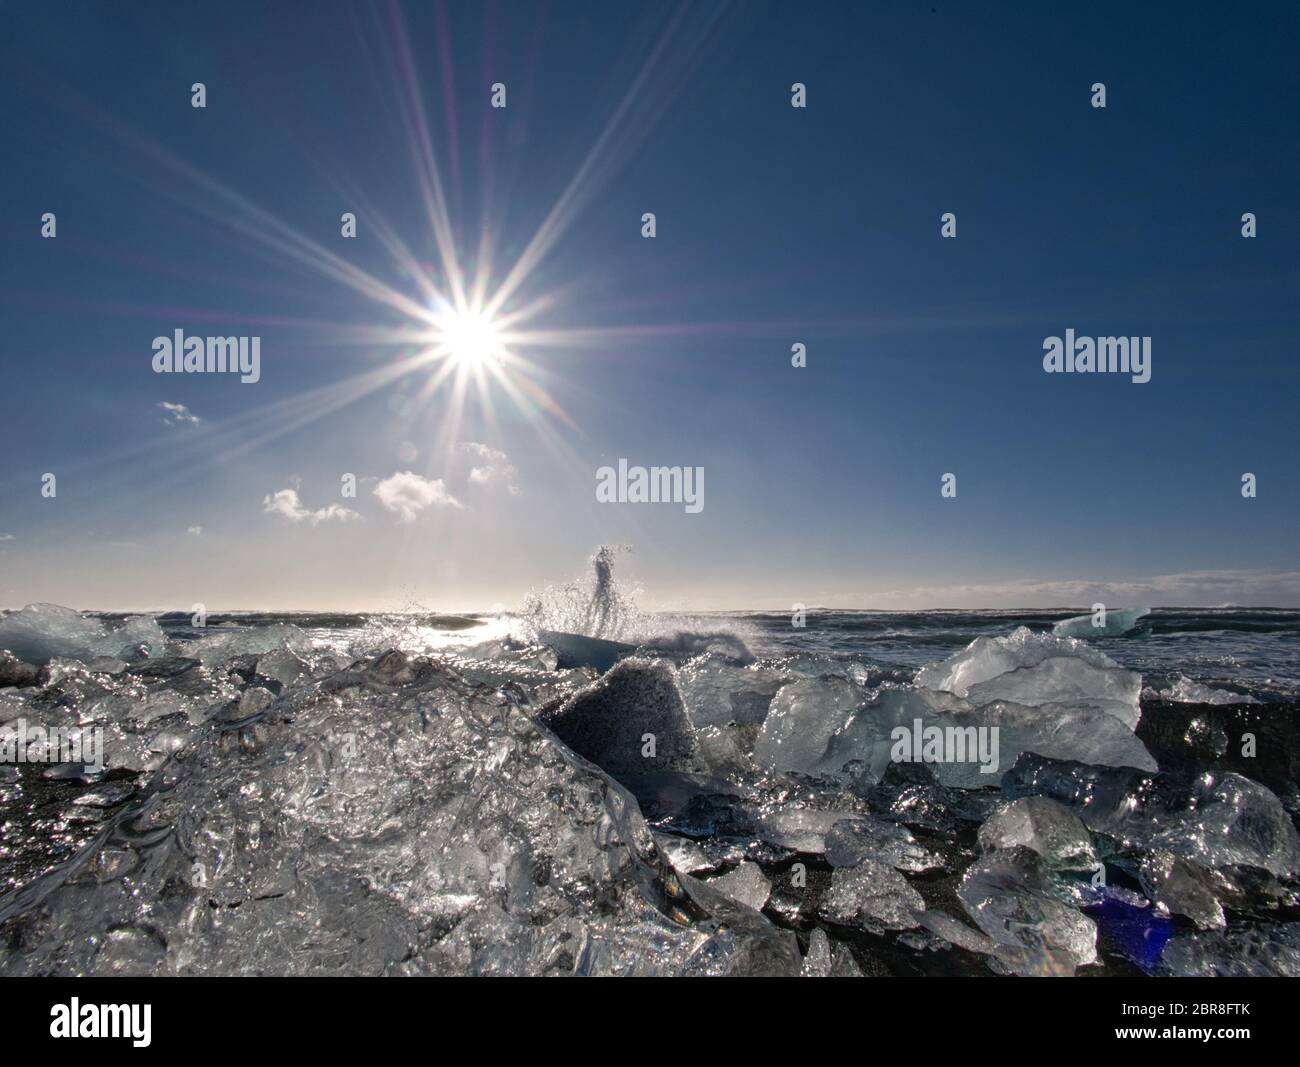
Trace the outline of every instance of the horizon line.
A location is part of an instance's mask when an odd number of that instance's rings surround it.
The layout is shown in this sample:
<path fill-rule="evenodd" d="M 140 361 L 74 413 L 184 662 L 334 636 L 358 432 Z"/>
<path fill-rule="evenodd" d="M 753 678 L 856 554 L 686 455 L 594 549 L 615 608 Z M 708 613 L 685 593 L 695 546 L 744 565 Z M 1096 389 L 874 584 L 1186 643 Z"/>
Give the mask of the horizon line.
<path fill-rule="evenodd" d="M 419 608 L 415 609 L 367 608 L 279 608 L 263 607 L 213 608 L 204 606 L 206 616 L 236 614 L 327 615 L 429 615 L 463 617 L 523 616 L 523 611 L 517 610 Z M 1030 606 L 965 606 L 891 608 L 877 607 L 836 607 L 805 605 L 802 609 L 805 615 L 815 613 L 860 613 L 901 614 L 935 612 L 1062 613 L 1092 614 L 1093 607 L 1080 605 Z M 649 609 L 639 612 L 644 615 L 738 614 L 747 615 L 791 615 L 791 608 L 675 608 Z M 1300 606 L 1291 607 L 1259 604 L 1171 605 L 1152 605 L 1146 611 L 1281 611 L 1300 612 Z M 195 613 L 192 608 L 70 608 L 82 614 L 101 615 L 191 615 Z M 69 607 L 49 601 L 34 601 L 20 607 L 0 608 L 5 615 L 19 612 L 38 605 Z M 1107 613 L 1132 609 L 1122 606 L 1107 609 Z"/>

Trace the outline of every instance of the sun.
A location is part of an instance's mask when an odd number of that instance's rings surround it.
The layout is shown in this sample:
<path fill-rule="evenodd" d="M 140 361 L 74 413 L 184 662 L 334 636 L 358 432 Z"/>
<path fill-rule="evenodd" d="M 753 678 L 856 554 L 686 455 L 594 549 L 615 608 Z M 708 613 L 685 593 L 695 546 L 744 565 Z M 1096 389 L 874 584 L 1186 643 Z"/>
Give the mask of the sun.
<path fill-rule="evenodd" d="M 471 371 L 499 361 L 505 353 L 505 339 L 499 327 L 490 315 L 478 308 L 467 308 L 460 310 L 451 309 L 438 317 L 435 323 L 438 350 L 450 361 L 461 368 Z"/>

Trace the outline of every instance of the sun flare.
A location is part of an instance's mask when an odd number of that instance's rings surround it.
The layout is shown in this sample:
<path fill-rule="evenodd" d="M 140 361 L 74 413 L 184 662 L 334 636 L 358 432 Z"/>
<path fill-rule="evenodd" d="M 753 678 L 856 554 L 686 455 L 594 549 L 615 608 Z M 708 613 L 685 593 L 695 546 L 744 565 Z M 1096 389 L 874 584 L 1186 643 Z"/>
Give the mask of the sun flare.
<path fill-rule="evenodd" d="M 450 311 L 437 320 L 438 347 L 450 361 L 465 369 L 475 369 L 499 360 L 505 351 L 504 337 L 491 316 L 480 310 L 472 309 Z"/>

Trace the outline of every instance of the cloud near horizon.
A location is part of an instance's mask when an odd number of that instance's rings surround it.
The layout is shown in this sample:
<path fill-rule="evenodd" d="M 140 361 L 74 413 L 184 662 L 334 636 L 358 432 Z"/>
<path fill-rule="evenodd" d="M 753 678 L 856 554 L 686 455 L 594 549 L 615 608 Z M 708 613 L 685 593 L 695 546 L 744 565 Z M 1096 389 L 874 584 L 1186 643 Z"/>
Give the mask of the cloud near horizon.
<path fill-rule="evenodd" d="M 361 516 L 357 512 L 336 503 L 320 509 L 310 510 L 303 506 L 296 490 L 287 488 L 265 496 L 263 510 L 267 513 L 278 515 L 295 524 L 305 522 L 313 526 L 330 521 L 346 522 L 360 520 Z"/>
<path fill-rule="evenodd" d="M 449 492 L 441 479 L 427 479 L 409 470 L 395 473 L 379 482 L 372 491 L 374 495 L 385 509 L 397 514 L 399 523 L 413 523 L 420 513 L 431 507 L 447 507 L 462 511 L 465 506 Z"/>

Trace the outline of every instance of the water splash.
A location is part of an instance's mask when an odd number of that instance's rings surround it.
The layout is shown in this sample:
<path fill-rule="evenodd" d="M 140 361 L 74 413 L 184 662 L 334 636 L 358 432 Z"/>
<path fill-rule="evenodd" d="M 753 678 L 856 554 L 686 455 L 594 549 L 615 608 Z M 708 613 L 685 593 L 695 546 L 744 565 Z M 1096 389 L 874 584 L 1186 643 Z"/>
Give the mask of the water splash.
<path fill-rule="evenodd" d="M 716 618 L 642 611 L 639 605 L 640 587 L 625 588 L 614 576 L 614 561 L 619 554 L 633 551 L 629 545 L 601 545 L 589 557 L 590 573 L 575 581 L 528 593 L 519 616 L 515 636 L 527 641 L 543 640 L 541 632 L 557 632 L 633 644 L 648 652 L 684 656 L 713 652 L 743 662 L 753 658 L 744 638 L 733 623 L 720 627 Z"/>
<path fill-rule="evenodd" d="M 579 580 L 530 592 L 525 599 L 521 614 L 522 619 L 536 631 L 548 630 L 613 640 L 627 639 L 644 630 L 643 617 L 636 603 L 640 589 L 622 590 L 614 578 L 614 560 L 618 554 L 631 551 L 631 545 L 600 545 L 590 558 L 591 574 Z"/>

